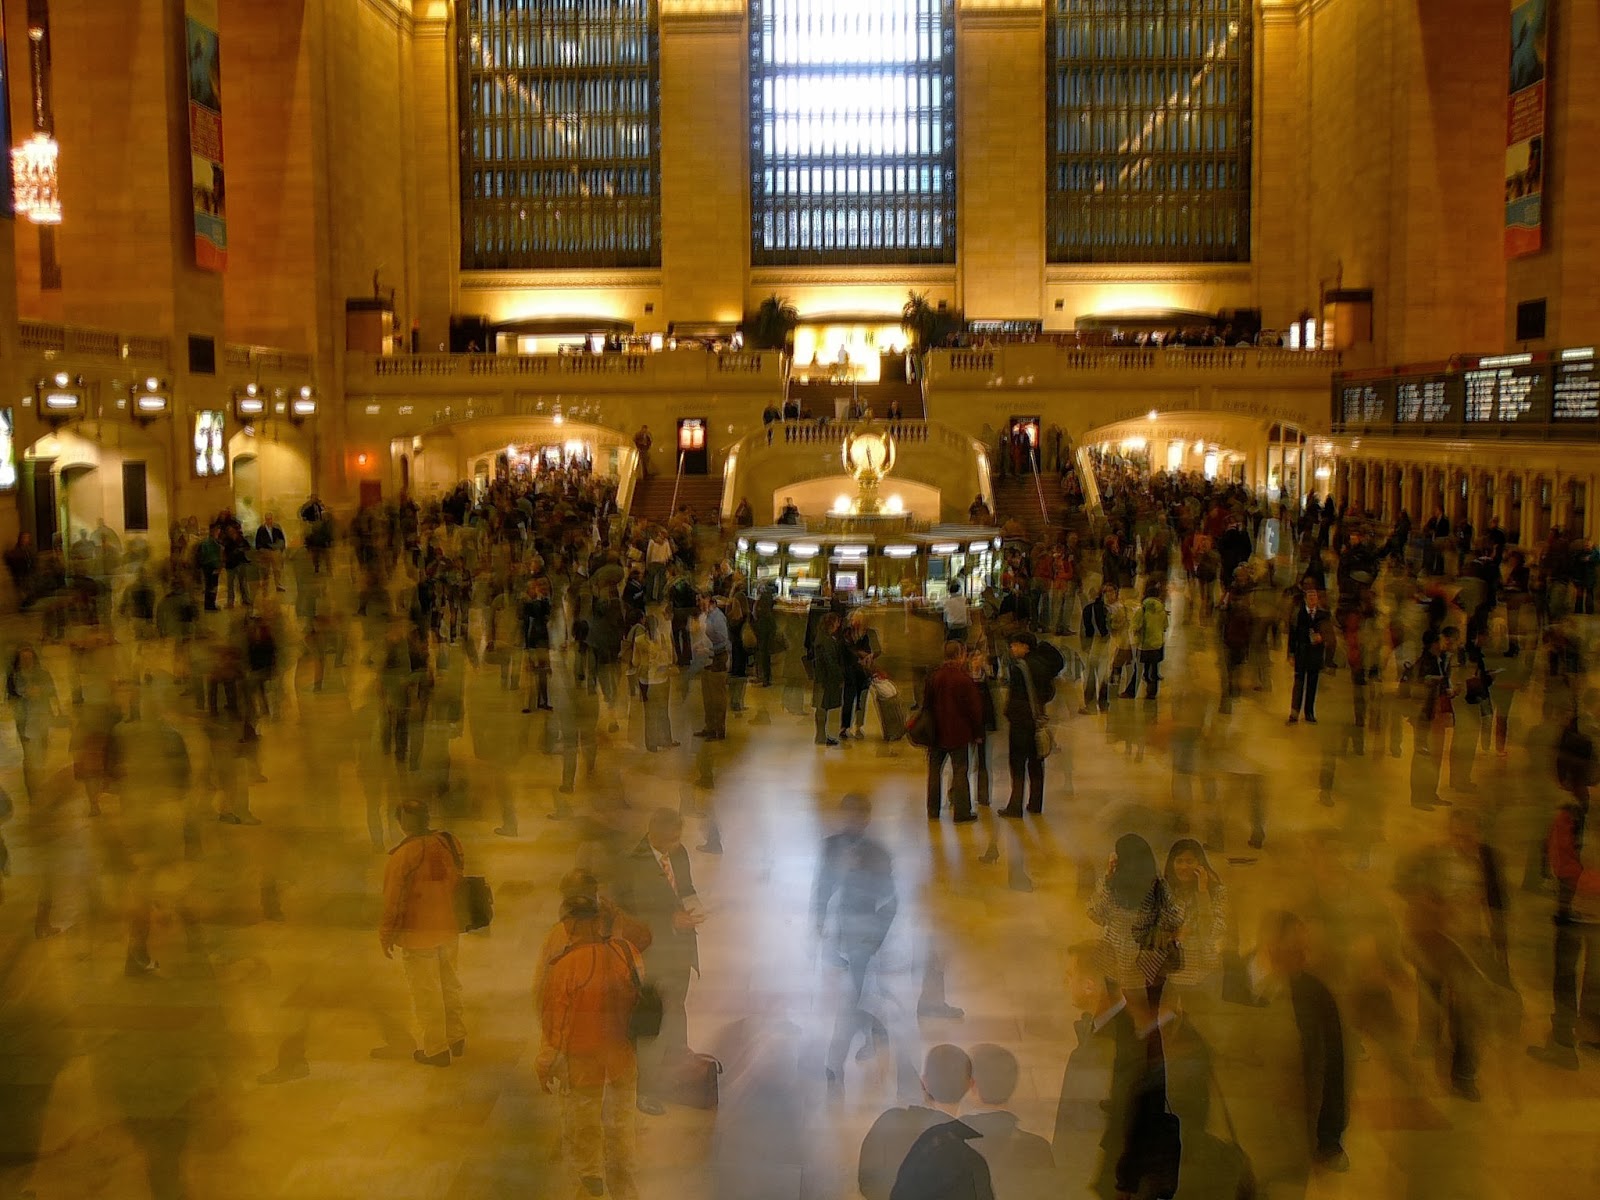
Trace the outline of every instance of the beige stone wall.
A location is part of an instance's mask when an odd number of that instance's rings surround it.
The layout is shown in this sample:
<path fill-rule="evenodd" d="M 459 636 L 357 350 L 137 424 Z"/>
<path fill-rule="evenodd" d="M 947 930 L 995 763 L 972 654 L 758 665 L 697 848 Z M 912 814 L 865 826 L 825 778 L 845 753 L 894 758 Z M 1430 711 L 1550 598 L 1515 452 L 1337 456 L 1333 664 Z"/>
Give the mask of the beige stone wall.
<path fill-rule="evenodd" d="M 230 258 L 224 279 L 225 325 L 229 341 L 313 351 L 320 306 L 306 299 L 318 294 L 316 227 L 313 178 L 320 165 L 314 159 L 322 137 L 313 126 L 310 47 L 305 0 L 283 0 L 268 6 L 252 0 L 221 0 L 219 15 L 225 76 L 242 84 L 228 89 L 225 126 Z"/>
<path fill-rule="evenodd" d="M 1505 281 L 1499 238 L 1504 107 L 1506 6 L 1498 0 L 1461 0 L 1446 7 L 1391 0 L 1316 0 L 1301 9 L 1307 100 L 1302 136 L 1308 145 L 1306 179 L 1263 180 L 1263 189 L 1287 188 L 1291 196 L 1302 195 L 1309 250 L 1298 291 L 1313 312 L 1323 288 L 1374 288 L 1377 355 L 1383 362 L 1429 361 L 1460 351 L 1498 350 Z"/>
<path fill-rule="evenodd" d="M 1552 46 L 1549 64 L 1551 79 L 1544 212 L 1544 249 L 1538 254 L 1509 262 L 1504 331 L 1508 346 L 1514 336 L 1516 303 L 1543 297 L 1548 301 L 1546 341 L 1529 345 L 1534 349 L 1591 345 L 1600 340 L 1600 224 L 1600 154 L 1600 76 L 1593 67 L 1600 50 L 1600 9 L 1588 0 L 1551 0 Z"/>
<path fill-rule="evenodd" d="M 1044 20 L 1042 9 L 1036 6 L 1006 13 L 964 9 L 958 22 L 957 91 L 958 115 L 958 262 L 962 284 L 961 305 L 968 318 L 1036 317 L 1042 307 L 1045 243 L 1044 211 L 1046 118 Z"/>

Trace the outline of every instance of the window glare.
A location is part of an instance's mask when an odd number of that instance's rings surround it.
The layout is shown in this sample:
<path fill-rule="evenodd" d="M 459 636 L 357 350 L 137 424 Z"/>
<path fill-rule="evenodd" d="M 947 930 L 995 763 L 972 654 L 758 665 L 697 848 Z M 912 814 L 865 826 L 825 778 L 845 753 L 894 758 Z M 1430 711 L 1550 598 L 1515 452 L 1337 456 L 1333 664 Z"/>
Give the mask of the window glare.
<path fill-rule="evenodd" d="M 953 262 L 954 223 L 953 0 L 751 0 L 751 69 L 758 109 L 752 113 L 753 259 L 760 263 L 840 261 Z"/>

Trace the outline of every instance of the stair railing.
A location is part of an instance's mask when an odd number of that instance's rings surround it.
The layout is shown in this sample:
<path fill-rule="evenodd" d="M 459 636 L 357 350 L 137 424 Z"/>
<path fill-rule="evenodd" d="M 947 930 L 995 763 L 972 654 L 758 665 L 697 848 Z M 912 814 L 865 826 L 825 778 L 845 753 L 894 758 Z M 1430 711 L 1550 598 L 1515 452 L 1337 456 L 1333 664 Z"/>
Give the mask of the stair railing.
<path fill-rule="evenodd" d="M 1041 514 L 1041 520 L 1044 531 L 1049 532 L 1050 522 L 1048 508 L 1042 484 L 1039 447 L 1034 445 L 1029 445 L 1029 456 L 1030 464 Z"/>
<path fill-rule="evenodd" d="M 669 521 L 676 512 L 679 490 L 683 478 L 685 459 L 685 452 L 680 450 L 677 461 L 677 467 L 668 515 Z"/>

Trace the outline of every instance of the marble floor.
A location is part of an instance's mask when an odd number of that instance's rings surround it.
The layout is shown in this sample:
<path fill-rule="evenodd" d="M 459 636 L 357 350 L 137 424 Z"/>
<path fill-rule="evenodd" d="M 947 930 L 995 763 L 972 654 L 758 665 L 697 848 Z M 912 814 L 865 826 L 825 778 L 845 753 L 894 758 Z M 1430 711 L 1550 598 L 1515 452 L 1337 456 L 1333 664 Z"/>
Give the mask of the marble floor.
<path fill-rule="evenodd" d="M 1024 1128 L 1049 1136 L 1077 1013 L 1063 997 L 1064 947 L 1093 935 L 1087 895 L 1118 834 L 1140 831 L 1163 857 L 1183 811 L 1173 789 L 1172 735 L 1214 707 L 1217 673 L 1209 630 L 1177 623 L 1159 702 L 1106 717 L 1077 715 L 1077 689 L 1065 683 L 1054 706 L 1063 750 L 1048 761 L 1045 813 L 1024 822 L 929 823 L 923 805 L 925 758 L 902 740 L 815 748 L 810 718 L 785 709 L 783 689 L 751 689 L 725 743 L 697 744 L 698 688 L 672 713 L 681 748 L 646 755 L 636 712 L 602 713 L 595 766 L 581 765 L 568 817 L 543 713 L 527 714 L 494 667 L 447 648 L 439 692 L 461 691 L 461 720 L 437 709 L 426 726 L 419 772 L 399 772 L 382 752 L 363 630 L 319 692 L 288 634 L 283 678 L 258 744 L 239 744 L 237 725 L 211 720 L 174 684 L 171 648 L 130 638 L 74 655 L 58 644 L 44 649 L 65 713 L 27 795 L 11 725 L 0 735 L 0 774 L 16 805 L 4 832 L 13 859 L 0 910 L 0 1197 L 563 1198 L 580 1193 L 562 1161 L 556 1105 L 533 1078 L 539 1035 L 529 992 L 536 952 L 556 915 L 560 874 L 639 838 L 650 810 L 665 805 L 684 812 L 695 880 L 709 910 L 688 1006 L 691 1045 L 725 1058 L 721 1108 L 638 1117 L 640 1196 L 653 1198 L 854 1198 L 856 1153 L 872 1119 L 906 1094 L 928 1045 L 998 1043 L 1018 1055 L 1023 1075 L 1012 1105 Z M 1396 1070 L 1377 1046 L 1353 1035 L 1348 1173 L 1314 1175 L 1311 1196 L 1517 1199 L 1590 1196 L 1600 1179 L 1600 1056 L 1567 1074 L 1524 1055 L 1549 1029 L 1552 896 L 1520 885 L 1555 802 L 1538 680 L 1518 701 L 1509 757 L 1478 756 L 1477 790 L 1455 798 L 1481 812 L 1511 877 L 1511 968 L 1524 1005 L 1520 1025 L 1488 1034 L 1479 1104 L 1452 1097 L 1434 1070 Z M 1262 912 L 1286 907 L 1311 921 L 1327 963 L 1349 962 L 1365 924 L 1393 920 L 1396 859 L 1444 834 L 1447 813 L 1408 805 L 1409 730 L 1401 758 L 1370 740 L 1362 757 L 1341 748 L 1351 696 L 1344 677 L 1328 676 L 1320 726 L 1285 727 L 1288 668 L 1276 663 L 1270 691 L 1252 692 L 1211 730 L 1229 841 L 1215 862 L 1232 895 L 1245 949 Z M 368 814 L 421 787 L 438 793 L 434 824 L 452 829 L 496 893 L 493 929 L 462 938 L 460 957 L 469 1032 L 468 1053 L 444 1071 L 414 1065 L 404 978 L 375 939 L 384 855 L 374 849 Z M 888 1046 L 826 1090 L 821 1066 L 839 980 L 807 917 L 819 847 L 847 790 L 872 798 L 872 833 L 892 851 L 900 912 L 878 961 L 873 1003 L 889 1030 Z M 73 772 L 70 743 L 107 704 L 136 715 L 137 748 L 95 817 Z M 155 890 L 154 974 L 126 976 L 124 913 L 135 878 Z M 891 669 L 909 690 L 912 662 L 935 654 L 934 631 L 892 616 Z M 1270 806 L 1265 848 L 1248 849 L 1242 780 L 1261 778 Z M 961 1019 L 918 1019 L 917 998 L 932 967 Z M 158 748 L 167 729 L 184 739 L 193 778 L 171 781 Z M 1416 985 L 1398 977 L 1392 987 L 1409 1053 Z M 258 826 L 216 820 L 245 794 Z M 35 938 L 41 893 L 58 936 Z M 7 632 L 12 643 L 39 633 L 22 617 Z M 512 805 L 519 835 L 496 836 Z M 1328 805 L 1321 803 L 1326 764 L 1336 768 Z M 200 836 L 182 845 L 183 811 Z M 1088 1194 L 1067 1179 L 1053 1195 Z"/>

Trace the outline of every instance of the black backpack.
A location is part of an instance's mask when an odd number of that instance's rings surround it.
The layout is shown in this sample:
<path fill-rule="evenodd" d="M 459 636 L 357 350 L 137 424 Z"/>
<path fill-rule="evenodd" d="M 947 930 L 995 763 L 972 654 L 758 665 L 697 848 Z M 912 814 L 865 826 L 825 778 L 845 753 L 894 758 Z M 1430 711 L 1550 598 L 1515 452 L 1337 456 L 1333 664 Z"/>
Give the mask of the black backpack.
<path fill-rule="evenodd" d="M 1040 640 L 1029 656 L 1037 659 L 1041 669 L 1047 678 L 1052 681 L 1062 673 L 1066 665 L 1064 657 L 1052 643 Z M 1053 694 L 1053 684 L 1051 690 Z"/>

